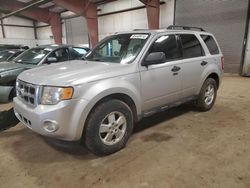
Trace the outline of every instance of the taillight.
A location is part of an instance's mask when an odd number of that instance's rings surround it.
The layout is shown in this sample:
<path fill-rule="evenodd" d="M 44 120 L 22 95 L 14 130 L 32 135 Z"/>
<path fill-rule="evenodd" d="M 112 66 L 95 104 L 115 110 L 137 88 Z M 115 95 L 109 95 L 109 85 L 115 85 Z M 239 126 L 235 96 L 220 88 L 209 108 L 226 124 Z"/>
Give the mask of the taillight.
<path fill-rule="evenodd" d="M 221 67 L 223 71 L 224 69 L 224 57 L 222 55 L 221 60 Z"/>

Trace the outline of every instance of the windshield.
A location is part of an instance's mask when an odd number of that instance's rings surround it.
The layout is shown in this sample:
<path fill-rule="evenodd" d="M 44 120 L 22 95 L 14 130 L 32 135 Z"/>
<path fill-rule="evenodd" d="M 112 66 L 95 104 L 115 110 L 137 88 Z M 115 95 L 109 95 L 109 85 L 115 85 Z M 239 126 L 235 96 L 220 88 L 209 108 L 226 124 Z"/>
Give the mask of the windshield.
<path fill-rule="evenodd" d="M 8 59 L 11 55 L 15 53 L 16 52 L 10 51 L 0 51 L 0 61 L 4 61 Z"/>
<path fill-rule="evenodd" d="M 35 65 L 39 63 L 51 50 L 46 49 L 42 48 L 32 48 L 34 49 L 30 49 L 26 51 L 19 56 L 15 59 L 13 60 L 17 63 L 28 64 L 33 64 Z"/>
<path fill-rule="evenodd" d="M 107 38 L 103 40 L 100 44 L 89 53 L 85 56 L 85 59 L 91 61 L 109 62 L 114 63 L 119 63 L 124 64 L 131 63 L 137 56 L 140 52 L 146 42 L 148 38 L 149 34 L 118 34 L 120 35 L 115 35 Z"/>

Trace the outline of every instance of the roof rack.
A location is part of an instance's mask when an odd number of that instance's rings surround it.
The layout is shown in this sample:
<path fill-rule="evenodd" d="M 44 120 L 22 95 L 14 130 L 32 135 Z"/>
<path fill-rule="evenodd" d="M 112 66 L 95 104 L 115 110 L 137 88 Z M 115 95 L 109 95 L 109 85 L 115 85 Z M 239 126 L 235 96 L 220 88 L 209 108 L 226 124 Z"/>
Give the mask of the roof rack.
<path fill-rule="evenodd" d="M 199 27 L 186 26 L 176 25 L 171 25 L 166 28 L 169 29 L 182 28 L 184 30 L 188 30 L 197 29 L 195 30 L 205 31 L 203 28 Z"/>

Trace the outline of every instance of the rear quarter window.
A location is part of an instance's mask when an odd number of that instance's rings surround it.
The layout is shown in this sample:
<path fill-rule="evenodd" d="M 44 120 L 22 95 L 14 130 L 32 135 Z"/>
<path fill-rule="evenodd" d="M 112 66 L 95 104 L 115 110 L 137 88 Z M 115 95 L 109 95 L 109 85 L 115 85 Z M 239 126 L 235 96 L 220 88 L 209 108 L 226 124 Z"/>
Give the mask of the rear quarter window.
<path fill-rule="evenodd" d="M 209 35 L 201 35 L 202 38 L 208 48 L 209 51 L 211 55 L 214 55 L 219 54 L 219 49 L 213 37 Z"/>
<path fill-rule="evenodd" d="M 198 40 L 196 36 L 192 34 L 182 34 L 181 33 L 180 38 L 182 44 L 183 58 L 193 58 L 197 57 L 204 56 L 204 52 L 199 40 Z"/>

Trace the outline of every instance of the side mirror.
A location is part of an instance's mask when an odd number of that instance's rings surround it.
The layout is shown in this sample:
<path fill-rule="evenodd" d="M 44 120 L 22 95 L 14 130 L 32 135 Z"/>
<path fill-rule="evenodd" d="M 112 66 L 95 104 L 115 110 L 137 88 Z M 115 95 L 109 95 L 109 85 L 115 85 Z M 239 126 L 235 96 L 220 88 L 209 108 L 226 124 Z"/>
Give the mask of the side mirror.
<path fill-rule="evenodd" d="M 167 62 L 166 61 L 166 57 L 164 52 L 152 52 L 154 53 L 150 53 L 142 63 L 142 66 L 147 66 L 155 64 L 159 64 Z"/>
<path fill-rule="evenodd" d="M 58 59 L 55 57 L 48 57 L 47 60 L 47 64 L 49 64 L 53 63 L 58 62 Z"/>

